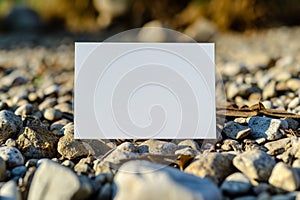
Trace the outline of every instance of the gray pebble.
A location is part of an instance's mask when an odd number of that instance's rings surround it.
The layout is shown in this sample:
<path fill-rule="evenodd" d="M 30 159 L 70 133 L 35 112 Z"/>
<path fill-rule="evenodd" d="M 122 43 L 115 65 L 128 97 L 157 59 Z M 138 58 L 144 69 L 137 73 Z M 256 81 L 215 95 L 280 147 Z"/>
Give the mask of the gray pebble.
<path fill-rule="evenodd" d="M 58 85 L 52 85 L 50 86 L 46 88 L 45 87 L 44 94 L 45 96 L 56 95 L 58 94 L 59 90 L 60 89 Z"/>
<path fill-rule="evenodd" d="M 22 128 L 23 124 L 23 123 L 20 117 L 17 116 L 13 113 L 9 111 L 5 110 L 1 111 L 0 112 L 0 142 L 4 142 L 9 138 L 11 138 L 18 134 Z"/>
<path fill-rule="evenodd" d="M 52 108 L 46 108 L 48 109 L 44 110 L 43 114 L 44 118 L 50 121 L 53 121 L 58 120 L 62 118 L 62 112 L 59 110 Z"/>
<path fill-rule="evenodd" d="M 267 181 L 271 174 L 272 170 L 276 163 L 274 159 L 263 151 L 255 150 L 254 151 L 250 151 L 242 153 L 236 156 L 233 160 L 233 165 L 242 172 L 249 178 L 252 180 L 257 181 Z"/>
<path fill-rule="evenodd" d="M 14 147 L 2 146 L 4 147 L 0 147 L 0 157 L 4 160 L 5 160 L 9 167 L 13 167 L 21 165 L 25 164 L 24 163 L 24 158 L 20 151 L 16 148 Z"/>
<path fill-rule="evenodd" d="M 13 176 L 17 176 L 22 177 L 24 176 L 27 170 L 27 167 L 25 166 L 16 166 L 18 167 L 14 167 L 11 172 Z"/>
<path fill-rule="evenodd" d="M 249 179 L 243 174 L 239 172 L 236 172 L 236 173 L 229 175 L 223 182 L 221 186 L 221 190 L 225 193 L 230 195 L 235 196 L 247 193 L 251 188 L 251 183 Z"/>
<path fill-rule="evenodd" d="M 16 183 L 14 182 L 16 181 L 11 180 L 7 182 L 1 187 L 0 192 L 1 199 L 10 200 L 19 200 L 21 199 L 21 195 L 19 191 Z"/>
<path fill-rule="evenodd" d="M 288 127 L 288 123 L 284 120 L 268 118 L 269 117 L 265 117 L 253 116 L 255 117 L 251 117 L 249 121 L 249 128 L 250 126 L 252 132 L 251 135 L 254 139 L 261 138 L 265 138 L 269 140 L 274 140 L 278 139 L 282 137 L 282 135 L 279 130 L 280 128 L 287 129 Z"/>
<path fill-rule="evenodd" d="M 238 123 L 231 121 L 227 123 L 226 124 L 223 130 L 223 134 L 224 132 L 226 136 L 233 139 L 241 139 L 247 137 L 250 133 L 251 135 L 251 129 L 247 126 L 243 126 Z"/>
<path fill-rule="evenodd" d="M 269 179 L 269 183 L 274 186 L 283 190 L 291 192 L 296 190 L 299 188 L 300 184 L 300 177 L 296 170 L 286 164 L 282 162 L 280 162 L 275 165 L 275 166 Z"/>
<path fill-rule="evenodd" d="M 263 95 L 262 93 L 263 99 L 267 100 L 266 99 L 276 96 L 274 95 L 276 95 L 276 91 L 275 86 L 276 86 L 276 82 L 272 80 L 272 81 L 269 82 L 263 89 Z"/>

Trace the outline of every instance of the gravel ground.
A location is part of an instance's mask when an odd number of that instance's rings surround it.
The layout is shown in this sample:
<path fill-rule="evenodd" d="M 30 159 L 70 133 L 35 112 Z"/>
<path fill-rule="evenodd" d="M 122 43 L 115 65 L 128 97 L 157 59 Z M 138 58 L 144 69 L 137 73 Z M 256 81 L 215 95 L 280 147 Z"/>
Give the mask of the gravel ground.
<path fill-rule="evenodd" d="M 158 140 L 132 141 L 74 140 L 73 109 L 72 101 L 73 85 L 74 46 L 71 38 L 62 44 L 52 45 L 50 38 L 46 45 L 36 43 L 19 47 L 18 43 L 12 43 L 8 49 L 0 50 L 0 145 L 0 198 L 13 199 L 167 199 L 300 199 L 300 153 L 299 120 L 291 118 L 280 118 L 261 116 L 243 117 L 227 117 L 221 138 L 215 141 L 183 140 L 177 141 Z M 249 35 L 229 34 L 217 34 L 213 39 L 216 43 L 216 62 L 222 75 L 228 100 L 238 106 L 250 106 L 261 101 L 264 107 L 300 114 L 300 43 L 299 38 L 300 28 L 279 28 Z M 10 39 L 2 39 L 0 43 L 5 46 Z M 124 164 L 124 159 L 132 159 Z M 165 167 L 166 162 L 173 166 Z M 157 173 L 144 173 L 153 171 Z"/>

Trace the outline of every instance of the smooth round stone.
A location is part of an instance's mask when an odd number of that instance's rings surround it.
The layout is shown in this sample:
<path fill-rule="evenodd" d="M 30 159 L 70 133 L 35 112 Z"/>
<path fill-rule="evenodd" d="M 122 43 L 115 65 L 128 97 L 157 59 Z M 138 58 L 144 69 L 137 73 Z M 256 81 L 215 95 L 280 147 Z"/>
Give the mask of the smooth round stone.
<path fill-rule="evenodd" d="M 27 167 L 25 166 L 18 166 L 14 168 L 13 168 L 11 172 L 13 176 L 17 176 L 22 177 L 24 176 L 27 170 Z"/>
<path fill-rule="evenodd" d="M 40 99 L 39 98 L 39 97 L 37 93 L 31 92 L 33 93 L 29 93 L 28 95 L 28 99 L 30 102 L 34 102 Z"/>
<path fill-rule="evenodd" d="M 300 102 L 300 98 L 298 97 L 294 98 L 288 105 L 288 108 L 292 109 L 296 108 L 299 104 Z"/>
<path fill-rule="evenodd" d="M 13 167 L 21 165 L 25 164 L 24 163 L 24 158 L 20 151 L 16 148 L 14 147 L 2 146 L 4 147 L 0 147 L 0 156 L 2 159 L 6 161 L 9 167 Z"/>
<path fill-rule="evenodd" d="M 222 184 L 221 186 L 221 190 L 225 193 L 233 196 L 247 193 L 251 188 L 251 183 L 249 179 L 243 174 L 239 172 L 236 172 L 236 173 L 229 175 Z"/>
<path fill-rule="evenodd" d="M 24 115 L 28 115 L 32 114 L 34 108 L 32 104 L 26 103 L 28 104 L 24 104 L 20 106 L 15 110 L 15 114 L 18 115 L 22 116 Z"/>
<path fill-rule="evenodd" d="M 52 85 L 48 87 L 44 90 L 44 95 L 47 96 L 53 95 L 57 95 L 59 91 L 59 86 L 57 85 Z"/>
<path fill-rule="evenodd" d="M 62 112 L 59 110 L 51 108 L 47 108 L 44 112 L 43 114 L 44 118 L 50 121 L 58 120 L 62 118 Z"/>
<path fill-rule="evenodd" d="M 71 168 L 74 168 L 75 164 L 71 161 L 70 160 L 66 160 L 62 162 L 61 165 Z"/>

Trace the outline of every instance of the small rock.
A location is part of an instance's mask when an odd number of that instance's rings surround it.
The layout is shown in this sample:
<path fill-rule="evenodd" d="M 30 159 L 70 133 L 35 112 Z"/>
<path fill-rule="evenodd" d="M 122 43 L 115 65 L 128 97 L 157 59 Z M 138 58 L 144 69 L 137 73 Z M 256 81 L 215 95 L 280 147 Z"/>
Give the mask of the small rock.
<path fill-rule="evenodd" d="M 200 154 L 200 152 L 189 147 L 186 147 L 175 151 L 175 155 L 190 155 L 195 156 Z"/>
<path fill-rule="evenodd" d="M 64 161 L 60 164 L 66 167 L 70 167 L 69 168 L 73 169 L 75 165 L 72 161 L 68 160 L 66 160 Z"/>
<path fill-rule="evenodd" d="M 13 167 L 17 166 L 25 164 L 24 163 L 24 158 L 20 151 L 17 148 L 13 147 L 2 146 L 1 148 L 0 146 L 0 157 L 7 163 L 8 167 Z"/>
<path fill-rule="evenodd" d="M 27 123 L 23 133 L 18 136 L 17 141 L 18 147 L 24 155 L 25 157 L 32 158 L 53 157 L 57 156 L 56 155 L 56 149 L 57 141 L 58 141 L 57 137 L 45 128 L 38 118 L 26 119 Z"/>
<path fill-rule="evenodd" d="M 269 179 L 269 183 L 274 186 L 283 190 L 291 192 L 296 190 L 299 188 L 300 184 L 300 178 L 295 169 L 294 169 L 290 167 L 286 164 L 282 162 L 278 162 L 273 169 L 272 173 Z"/>
<path fill-rule="evenodd" d="M 198 143 L 193 140 L 184 140 L 178 143 L 178 145 L 179 149 L 181 147 L 189 147 L 193 149 L 198 151 L 199 149 L 200 151 L 200 145 L 199 147 Z"/>
<path fill-rule="evenodd" d="M 268 99 L 269 98 L 274 97 L 276 94 L 276 90 L 275 85 L 276 87 L 276 82 L 272 80 L 263 88 L 263 93 L 262 95 L 264 100 Z"/>
<path fill-rule="evenodd" d="M 240 125 L 241 124 L 231 121 L 227 123 L 226 124 L 223 130 L 223 131 L 227 137 L 234 139 L 241 139 L 246 137 L 251 133 L 251 129 L 249 127 Z"/>
<path fill-rule="evenodd" d="M 20 133 L 18 132 L 22 129 L 23 123 L 20 117 L 16 116 L 15 114 L 11 112 L 6 110 L 2 110 L 1 112 L 0 110 L 0 143 L 1 143 L 5 142 L 8 138 L 12 138 L 16 135 Z"/>
<path fill-rule="evenodd" d="M 299 126 L 299 122 L 297 120 L 290 118 L 286 118 L 285 121 L 287 121 L 288 125 L 288 127 L 294 130 L 297 130 Z"/>
<path fill-rule="evenodd" d="M 234 150 L 234 151 L 238 152 L 242 152 L 242 148 L 238 141 L 230 139 L 225 139 L 223 142 L 222 146 L 221 147 L 223 150 L 228 151 Z"/>
<path fill-rule="evenodd" d="M 71 170 L 56 163 L 52 161 L 45 161 L 38 167 L 35 173 L 29 190 L 28 199 L 32 200 L 49 199 L 84 199 L 88 198 L 91 194 L 91 188 L 90 190 L 86 188 L 86 183 L 82 183 L 80 179 Z"/>
<path fill-rule="evenodd" d="M 224 181 L 221 186 L 221 190 L 225 193 L 230 195 L 235 196 L 247 193 L 251 188 L 251 183 L 249 179 L 243 174 L 239 172 L 236 172 L 236 173 L 229 175 Z"/>
<path fill-rule="evenodd" d="M 290 143 L 290 138 L 284 138 L 282 139 L 266 143 L 264 146 L 265 147 L 269 150 L 268 151 L 267 153 L 274 156 L 275 155 L 281 154 L 282 153 L 286 150 L 286 146 Z"/>
<path fill-rule="evenodd" d="M 50 121 L 54 121 L 58 120 L 62 118 L 62 112 L 59 110 L 52 108 L 47 108 L 43 113 L 44 118 Z"/>
<path fill-rule="evenodd" d="M 57 95 L 59 91 L 59 89 L 60 89 L 58 85 L 52 85 L 48 87 L 44 90 L 44 95 L 46 96 Z"/>
<path fill-rule="evenodd" d="M 0 198 L 4 200 L 21 200 L 21 195 L 19 191 L 16 183 L 12 180 L 11 180 L 7 182 L 1 187 L 0 192 Z"/>
<path fill-rule="evenodd" d="M 122 165 L 115 177 L 116 189 L 116 195 L 114 199 L 118 200 L 125 199 L 137 200 L 142 199 L 154 200 L 159 199 L 169 199 L 176 200 L 187 199 L 204 200 L 213 199 L 217 200 L 222 198 L 220 191 L 215 184 L 208 179 L 204 179 L 188 174 L 182 172 L 173 168 L 148 162 L 149 161 L 131 161 Z"/>
<path fill-rule="evenodd" d="M 17 115 L 21 116 L 26 115 L 31 115 L 33 112 L 35 108 L 34 107 L 32 104 L 27 103 L 27 104 L 22 105 L 17 108 L 14 113 Z"/>
<path fill-rule="evenodd" d="M 64 157 L 71 160 L 75 158 L 91 155 L 94 155 L 95 153 L 92 147 L 86 142 L 79 140 L 75 140 L 74 137 L 74 123 L 70 123 L 68 124 L 62 128 L 61 132 L 63 132 L 64 136 L 59 139 L 57 147 L 57 151 Z M 98 148 L 102 149 L 99 147 L 98 147 Z"/>
<path fill-rule="evenodd" d="M 158 140 L 153 140 L 151 139 L 144 142 L 139 145 L 139 148 L 146 148 L 148 153 L 157 154 L 174 154 L 178 147 L 176 144 L 169 142 L 162 141 Z"/>
<path fill-rule="evenodd" d="M 25 174 L 27 170 L 27 167 L 25 166 L 16 166 L 18 167 L 14 167 L 11 172 L 12 172 L 12 175 L 15 176 L 23 177 Z"/>
<path fill-rule="evenodd" d="M 160 21 L 156 20 L 152 21 L 151 21 L 145 24 L 144 25 L 143 27 L 139 32 L 137 36 L 138 41 L 143 42 L 163 42 L 167 39 L 167 33 L 163 27 L 163 25 Z"/>
<path fill-rule="evenodd" d="M 17 144 L 16 140 L 12 139 L 13 138 L 8 138 L 5 143 L 6 146 L 16 147 L 17 145 Z"/>
<path fill-rule="evenodd" d="M 44 110 L 48 108 L 53 108 L 57 103 L 57 102 L 56 98 L 46 98 L 43 102 L 39 104 L 38 108 L 40 109 L 38 110 Z"/>
<path fill-rule="evenodd" d="M 251 136 L 255 139 L 260 138 L 265 138 L 269 140 L 274 140 L 278 139 L 282 137 L 282 135 L 279 130 L 280 128 L 287 129 L 288 127 L 288 125 L 286 121 L 285 120 L 275 119 L 270 118 L 266 117 L 254 116 L 256 117 L 251 117 L 249 121 L 249 128 L 250 126 L 252 132 Z"/>
<path fill-rule="evenodd" d="M 111 184 L 109 183 L 105 183 L 102 187 L 100 191 L 99 190 L 98 199 L 105 200 L 110 200 L 112 196 L 112 189 L 113 191 Z"/>
<path fill-rule="evenodd" d="M 300 102 L 300 98 L 298 97 L 294 98 L 288 105 L 288 108 L 292 109 L 296 108 L 299 104 Z"/>
<path fill-rule="evenodd" d="M 300 87 L 300 79 L 292 78 L 293 79 L 289 79 L 286 83 L 287 87 L 291 89 L 293 91 L 297 91 Z"/>
<path fill-rule="evenodd" d="M 254 151 L 250 151 L 242 153 L 236 156 L 233 160 L 233 165 L 242 172 L 249 178 L 252 180 L 257 181 L 267 181 L 271 174 L 272 170 L 276 163 L 274 159 L 263 151 L 255 150 Z"/>
<path fill-rule="evenodd" d="M 197 156 L 193 162 L 185 168 L 185 172 L 193 174 L 203 178 L 208 177 L 212 179 L 215 183 L 220 184 L 228 175 L 232 173 L 233 168 L 232 163 L 232 161 L 230 157 L 219 153 L 209 153 Z"/>

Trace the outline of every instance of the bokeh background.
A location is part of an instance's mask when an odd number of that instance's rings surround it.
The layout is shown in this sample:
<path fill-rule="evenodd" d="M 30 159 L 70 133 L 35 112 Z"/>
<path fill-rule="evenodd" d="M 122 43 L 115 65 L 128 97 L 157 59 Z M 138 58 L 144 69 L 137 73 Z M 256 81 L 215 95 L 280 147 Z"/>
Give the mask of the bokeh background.
<path fill-rule="evenodd" d="M 133 28 L 139 28 L 145 26 L 160 26 L 174 29 L 187 34 L 199 41 L 203 41 L 210 40 L 212 35 L 217 31 L 226 31 L 249 32 L 258 30 L 262 30 L 273 27 L 299 25 L 300 21 L 300 4 L 298 0 L 288 0 L 284 1 L 278 0 L 210 0 L 154 0 L 150 1 L 146 0 L 50 0 L 46 1 L 34 0 L 0 0 L 0 33 L 3 38 L 7 33 L 16 32 L 27 33 L 50 34 L 57 34 L 61 33 L 77 36 L 87 34 L 94 35 L 94 37 L 90 36 L 90 40 L 97 39 L 105 39 L 105 37 L 119 32 Z"/>

